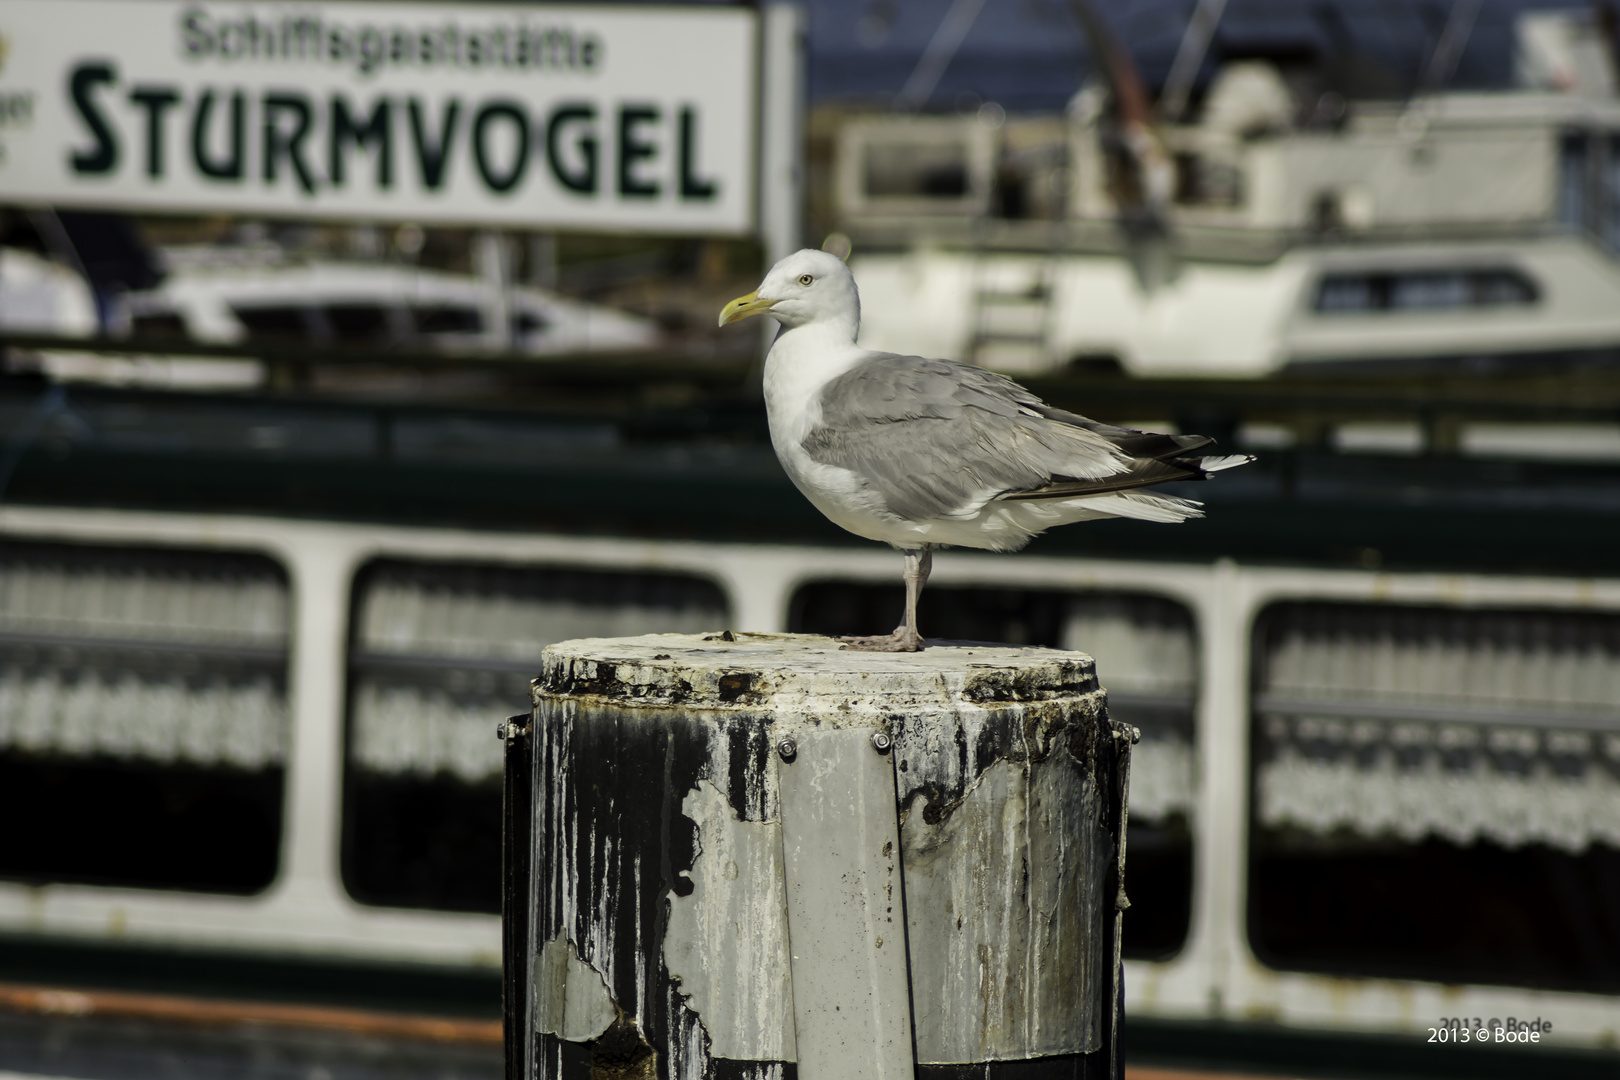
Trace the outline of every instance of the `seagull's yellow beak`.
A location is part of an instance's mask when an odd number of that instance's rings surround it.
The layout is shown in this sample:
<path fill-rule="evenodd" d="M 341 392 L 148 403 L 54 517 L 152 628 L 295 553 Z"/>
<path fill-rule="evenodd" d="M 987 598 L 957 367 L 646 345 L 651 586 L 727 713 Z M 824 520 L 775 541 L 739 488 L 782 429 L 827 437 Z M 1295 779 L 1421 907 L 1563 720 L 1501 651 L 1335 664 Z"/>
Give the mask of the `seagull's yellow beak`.
<path fill-rule="evenodd" d="M 720 313 L 718 325 L 722 327 L 749 317 L 766 312 L 778 301 L 774 299 L 763 299 L 756 291 L 734 299 L 726 304 Z"/>

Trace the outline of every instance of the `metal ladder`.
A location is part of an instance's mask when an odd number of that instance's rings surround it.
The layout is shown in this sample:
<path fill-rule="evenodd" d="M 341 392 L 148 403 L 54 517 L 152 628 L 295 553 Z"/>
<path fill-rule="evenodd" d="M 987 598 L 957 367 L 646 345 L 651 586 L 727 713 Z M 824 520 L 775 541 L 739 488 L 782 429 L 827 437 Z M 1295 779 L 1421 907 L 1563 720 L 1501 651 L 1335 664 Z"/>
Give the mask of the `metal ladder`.
<path fill-rule="evenodd" d="M 973 363 L 999 370 L 1025 372 L 1045 371 L 1052 363 L 1051 340 L 1054 290 L 1057 260 L 1050 254 L 1030 258 L 1026 266 L 1009 259 L 992 264 L 982 253 L 974 262 L 972 296 L 973 309 L 969 355 Z"/>

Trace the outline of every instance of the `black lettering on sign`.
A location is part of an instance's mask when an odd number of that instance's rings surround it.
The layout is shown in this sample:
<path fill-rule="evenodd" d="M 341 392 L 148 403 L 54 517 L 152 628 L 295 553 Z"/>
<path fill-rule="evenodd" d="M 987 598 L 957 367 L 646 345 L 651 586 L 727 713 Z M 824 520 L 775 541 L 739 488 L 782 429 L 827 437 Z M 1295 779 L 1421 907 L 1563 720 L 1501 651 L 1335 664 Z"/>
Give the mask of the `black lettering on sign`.
<path fill-rule="evenodd" d="M 356 52 L 356 42 L 350 29 L 342 26 L 332 26 L 327 31 L 325 36 L 324 55 L 327 60 L 336 63 L 348 61 Z"/>
<path fill-rule="evenodd" d="M 307 16 L 283 18 L 282 29 L 283 48 L 289 59 L 295 55 L 300 60 L 312 59 L 318 61 L 321 47 L 320 36 L 321 23 L 318 18 Z"/>
<path fill-rule="evenodd" d="M 716 194 L 716 185 L 713 180 L 700 178 L 695 175 L 696 143 L 696 109 L 687 105 L 680 110 L 679 159 L 680 193 L 683 200 L 712 200 Z"/>
<path fill-rule="evenodd" d="M 165 173 L 166 117 L 168 111 L 182 99 L 179 91 L 173 87 L 159 86 L 137 86 L 130 94 L 131 101 L 137 106 L 145 109 L 147 114 L 146 133 L 146 169 L 148 177 L 161 178 Z"/>
<path fill-rule="evenodd" d="M 359 69 L 363 75 L 370 75 L 383 61 L 385 57 L 387 42 L 383 32 L 374 26 L 363 26 L 358 33 L 358 43 Z"/>
<path fill-rule="evenodd" d="M 496 193 L 504 193 L 513 189 L 520 181 L 526 169 L 529 156 L 529 119 L 523 107 L 515 102 L 506 100 L 486 103 L 479 110 L 474 119 L 472 133 L 472 147 L 474 162 L 479 173 L 487 186 Z M 500 119 L 506 119 L 514 132 L 515 143 L 512 161 L 504 173 L 498 169 L 489 145 L 490 126 Z"/>
<path fill-rule="evenodd" d="M 334 94 L 330 102 L 329 149 L 329 181 L 335 187 L 342 187 L 346 181 L 346 154 L 351 143 L 362 148 L 375 146 L 377 186 L 382 189 L 391 189 L 393 179 L 392 126 L 391 102 L 386 96 L 378 99 L 364 125 L 357 122 L 346 99 L 342 95 Z"/>
<path fill-rule="evenodd" d="M 593 105 L 586 103 L 568 103 L 560 106 L 553 111 L 546 127 L 546 144 L 547 158 L 552 174 L 560 185 L 573 192 L 594 195 L 599 187 L 599 144 L 595 128 L 596 111 Z M 579 168 L 571 168 L 564 158 L 561 138 L 570 130 L 579 131 L 573 144 L 580 162 Z"/>
<path fill-rule="evenodd" d="M 625 198 L 657 198 L 661 189 L 657 182 L 638 177 L 636 167 L 639 162 L 656 156 L 658 147 L 656 143 L 642 141 L 637 129 L 645 124 L 657 122 L 661 117 L 657 106 L 621 106 L 618 121 L 618 193 Z"/>
<path fill-rule="evenodd" d="M 70 76 L 70 94 L 80 116 L 96 143 L 92 148 L 72 152 L 70 161 L 74 172 L 80 174 L 101 174 L 113 171 L 117 166 L 120 154 L 119 144 L 115 132 L 110 126 L 95 97 L 98 86 L 114 84 L 117 80 L 115 69 L 108 62 L 86 62 L 75 67 Z"/>
<path fill-rule="evenodd" d="M 216 42 L 217 51 L 220 56 L 229 59 L 236 59 L 247 55 L 250 45 L 248 34 L 249 27 L 241 22 L 225 22 L 219 27 Z"/>
<path fill-rule="evenodd" d="M 423 185 L 427 190 L 437 190 L 442 186 L 460 112 L 460 100 L 452 99 L 448 104 L 436 138 L 431 138 L 426 128 L 426 119 L 422 103 L 414 97 L 409 100 L 408 108 L 417 160 Z"/>
<path fill-rule="evenodd" d="M 206 11 L 198 9 L 189 9 L 182 14 L 182 36 L 186 53 L 193 56 L 206 56 L 214 50 L 214 37 L 212 32 L 210 19 Z"/>
<path fill-rule="evenodd" d="M 233 91 L 230 101 L 229 154 L 222 158 L 210 157 L 208 145 L 209 123 L 215 100 L 215 90 L 209 89 L 203 92 L 197 104 L 193 120 L 191 145 L 194 164 L 199 172 L 210 179 L 238 182 L 243 178 L 245 169 L 246 102 L 242 91 Z"/>
<path fill-rule="evenodd" d="M 304 158 L 303 144 L 309 133 L 312 117 L 312 106 L 304 95 L 292 92 L 271 92 L 264 95 L 262 106 L 263 155 L 262 178 L 269 185 L 278 181 L 280 160 L 287 159 L 305 193 L 312 193 L 315 189 L 314 178 Z M 280 118 L 283 113 L 291 116 L 293 125 L 290 131 L 284 130 Z"/>

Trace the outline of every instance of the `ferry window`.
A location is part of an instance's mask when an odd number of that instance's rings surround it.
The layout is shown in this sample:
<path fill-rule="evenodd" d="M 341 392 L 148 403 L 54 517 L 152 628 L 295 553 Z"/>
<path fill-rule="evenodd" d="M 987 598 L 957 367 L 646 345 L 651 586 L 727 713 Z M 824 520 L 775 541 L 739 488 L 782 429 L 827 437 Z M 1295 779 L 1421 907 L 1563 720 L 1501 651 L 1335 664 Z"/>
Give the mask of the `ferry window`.
<path fill-rule="evenodd" d="M 1524 274 L 1512 269 L 1469 270 L 1374 273 L 1338 273 L 1325 276 L 1317 287 L 1314 310 L 1327 314 L 1465 309 L 1533 304 L 1538 298 L 1537 288 Z"/>
<path fill-rule="evenodd" d="M 1165 959 L 1179 951 L 1186 939 L 1191 915 L 1192 861 L 1191 822 L 1197 781 L 1194 721 L 1198 689 L 1197 646 L 1191 612 L 1180 603 L 1149 595 L 929 586 L 922 596 L 918 617 L 925 634 L 936 639 L 992 641 L 1076 649 L 1096 658 L 1100 681 L 1108 690 L 1110 716 L 1141 728 L 1144 737 L 1133 754 L 1126 882 L 1132 905 L 1125 919 L 1124 955 L 1133 959 Z M 789 630 L 836 635 L 871 633 L 894 625 L 904 605 L 900 587 L 827 581 L 805 584 L 791 600 Z"/>
<path fill-rule="evenodd" d="M 480 312 L 475 307 L 448 305 L 418 305 L 411 309 L 418 332 L 425 334 L 476 334 L 482 332 L 483 322 Z"/>
<path fill-rule="evenodd" d="M 1533 986 L 1610 993 L 1620 990 L 1620 615 L 1538 611 L 1474 610 L 1283 602 L 1262 611 L 1255 628 L 1249 927 L 1255 953 L 1272 967 L 1334 974 Z"/>
<path fill-rule="evenodd" d="M 0 543 L 0 822 L 0 878 L 30 882 L 57 882 L 254 894 L 271 884 L 278 866 L 287 739 L 288 585 L 280 566 L 262 557 L 213 552 Z"/>
<path fill-rule="evenodd" d="M 509 715 L 529 711 L 529 679 L 538 674 L 542 649 L 552 642 L 580 637 L 711 631 L 726 625 L 728 608 L 722 590 L 708 581 L 681 575 L 460 564 L 434 564 L 384 560 L 371 563 L 357 576 L 353 597 L 342 863 L 345 886 L 359 902 L 386 906 L 498 913 L 502 748 L 494 727 Z"/>

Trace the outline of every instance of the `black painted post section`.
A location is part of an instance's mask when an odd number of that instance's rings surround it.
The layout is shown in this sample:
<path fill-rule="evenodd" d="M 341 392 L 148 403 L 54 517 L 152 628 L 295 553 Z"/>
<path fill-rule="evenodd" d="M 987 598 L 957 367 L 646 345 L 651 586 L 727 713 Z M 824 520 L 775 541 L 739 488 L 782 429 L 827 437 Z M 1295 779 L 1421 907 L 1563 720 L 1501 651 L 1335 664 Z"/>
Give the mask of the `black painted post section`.
<path fill-rule="evenodd" d="M 534 777 L 531 764 L 532 724 L 531 715 L 522 714 L 511 717 L 498 730 L 504 742 L 502 837 L 502 885 L 501 890 L 503 966 L 503 1039 L 505 1059 L 504 1080 L 522 1080 L 525 1069 L 525 1045 L 533 1025 L 527 1019 L 528 946 L 530 919 L 530 894 Z"/>

